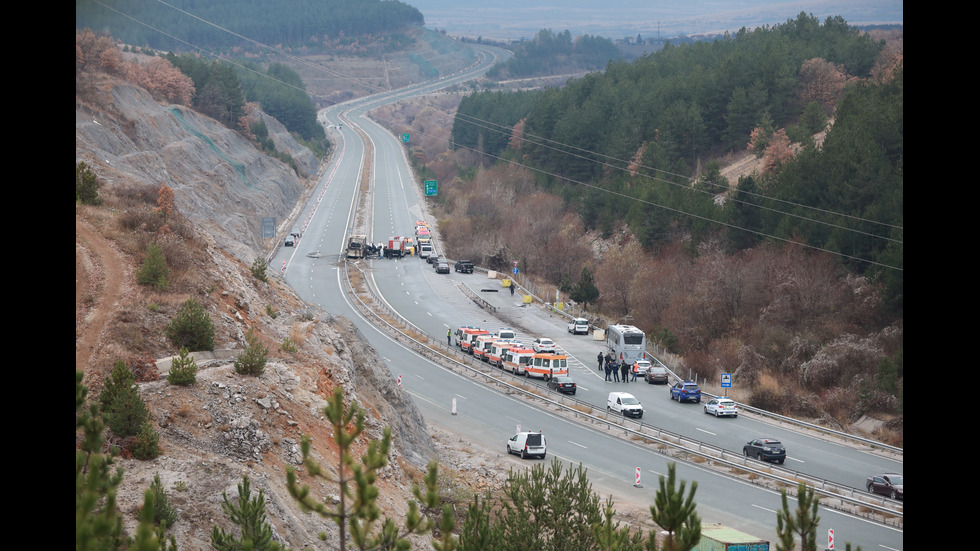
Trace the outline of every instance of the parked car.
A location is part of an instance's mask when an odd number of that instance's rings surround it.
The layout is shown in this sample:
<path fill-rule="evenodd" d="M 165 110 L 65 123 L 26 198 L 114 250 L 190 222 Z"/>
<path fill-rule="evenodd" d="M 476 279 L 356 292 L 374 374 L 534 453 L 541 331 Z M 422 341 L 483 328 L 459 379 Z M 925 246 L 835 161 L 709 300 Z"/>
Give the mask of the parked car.
<path fill-rule="evenodd" d="M 670 390 L 670 396 L 672 400 L 675 399 L 680 402 L 687 401 L 692 401 L 700 403 L 701 399 L 701 393 L 700 389 L 696 383 L 689 381 L 683 381 L 675 384 Z"/>
<path fill-rule="evenodd" d="M 623 392 L 612 392 L 608 394 L 607 403 L 607 412 L 612 413 L 617 413 L 631 417 L 642 418 L 643 412 L 642 404 L 631 394 Z"/>
<path fill-rule="evenodd" d="M 786 450 L 782 443 L 778 440 L 770 438 L 758 438 L 747 443 L 743 448 L 743 455 L 747 457 L 753 457 L 762 461 L 771 461 L 779 464 L 783 463 L 786 457 Z"/>
<path fill-rule="evenodd" d="M 892 499 L 904 500 L 903 475 L 891 473 L 873 475 L 867 478 L 867 490 L 872 493 L 889 496 Z"/>
<path fill-rule="evenodd" d="M 442 273 L 446 274 L 450 273 L 450 267 L 448 261 L 441 260 L 435 264 L 435 273 Z"/>
<path fill-rule="evenodd" d="M 555 352 L 556 348 L 554 341 L 548 338 L 536 338 L 532 343 L 532 349 L 536 352 Z"/>
<path fill-rule="evenodd" d="M 567 376 L 556 376 L 549 379 L 547 383 L 548 388 L 564 393 L 573 395 L 576 394 L 577 386 L 573 379 Z"/>
<path fill-rule="evenodd" d="M 467 273 L 473 273 L 474 267 L 472 261 L 468 260 L 460 260 L 455 263 L 454 268 L 456 272 Z"/>
<path fill-rule="evenodd" d="M 430 254 L 426 259 L 427 263 L 431 264 L 435 264 L 436 263 L 440 260 L 439 256 L 434 254 Z"/>
<path fill-rule="evenodd" d="M 284 242 L 284 246 L 289 247 L 293 247 L 295 244 L 295 237 L 291 234 L 286 237 Z"/>
<path fill-rule="evenodd" d="M 519 454 L 523 460 L 528 457 L 537 456 L 544 460 L 546 453 L 546 440 L 541 432 L 520 432 L 509 439 L 507 443 L 507 450 L 508 454 Z"/>
<path fill-rule="evenodd" d="M 669 384 L 669 374 L 666 368 L 661 365 L 652 365 L 645 371 L 644 377 L 648 384 L 658 383 L 659 384 Z"/>
<path fill-rule="evenodd" d="M 589 323 L 587 319 L 583 318 L 575 318 L 568 323 L 568 332 L 574 334 L 588 334 L 589 327 Z"/>
<path fill-rule="evenodd" d="M 713 398 L 706 403 L 704 407 L 704 414 L 712 414 L 716 417 L 725 416 L 738 417 L 738 411 L 736 402 L 728 398 Z"/>

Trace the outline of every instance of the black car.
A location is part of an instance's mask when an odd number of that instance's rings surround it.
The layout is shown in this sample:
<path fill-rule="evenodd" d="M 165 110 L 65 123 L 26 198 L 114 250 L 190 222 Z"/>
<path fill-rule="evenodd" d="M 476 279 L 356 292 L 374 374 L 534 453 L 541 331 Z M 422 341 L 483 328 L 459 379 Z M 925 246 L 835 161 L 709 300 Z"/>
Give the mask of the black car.
<path fill-rule="evenodd" d="M 438 255 L 429 255 L 426 259 L 427 263 L 432 264 L 436 264 L 440 259 Z"/>
<path fill-rule="evenodd" d="M 547 385 L 549 389 L 553 389 L 559 392 L 574 395 L 577 389 L 577 385 L 571 377 L 565 376 L 556 376 L 549 379 Z"/>
<path fill-rule="evenodd" d="M 743 448 L 743 455 L 747 457 L 753 457 L 762 461 L 771 461 L 778 464 L 782 464 L 786 457 L 786 449 L 779 440 L 768 438 L 758 438 L 747 443 Z"/>
<path fill-rule="evenodd" d="M 904 500 L 903 476 L 900 474 L 889 473 L 874 475 L 867 478 L 867 488 L 869 492 L 888 496 L 892 499 Z"/>
<path fill-rule="evenodd" d="M 444 261 L 439 261 L 435 263 L 435 273 L 441 273 L 446 274 L 450 273 L 450 268 L 448 262 Z"/>
<path fill-rule="evenodd" d="M 473 273 L 474 267 L 472 261 L 468 260 L 460 260 L 455 263 L 454 268 L 456 272 L 467 273 Z"/>

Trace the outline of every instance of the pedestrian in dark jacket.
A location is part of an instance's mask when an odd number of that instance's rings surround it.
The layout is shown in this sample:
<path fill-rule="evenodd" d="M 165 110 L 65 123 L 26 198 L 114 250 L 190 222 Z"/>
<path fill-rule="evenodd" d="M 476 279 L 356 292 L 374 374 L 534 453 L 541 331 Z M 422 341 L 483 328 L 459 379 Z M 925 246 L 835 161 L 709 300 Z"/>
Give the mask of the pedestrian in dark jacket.
<path fill-rule="evenodd" d="M 597 357 L 598 363 L 598 368 L 597 368 L 600 373 L 603 369 L 604 361 L 604 355 L 603 355 L 600 350 Z"/>
<path fill-rule="evenodd" d="M 620 381 L 619 376 L 619 371 L 618 367 L 619 367 L 614 360 L 611 364 L 611 369 L 614 379 L 615 383 Z"/>
<path fill-rule="evenodd" d="M 622 382 L 628 382 L 628 366 L 625 360 L 623 360 L 620 365 L 620 371 L 622 378 Z"/>

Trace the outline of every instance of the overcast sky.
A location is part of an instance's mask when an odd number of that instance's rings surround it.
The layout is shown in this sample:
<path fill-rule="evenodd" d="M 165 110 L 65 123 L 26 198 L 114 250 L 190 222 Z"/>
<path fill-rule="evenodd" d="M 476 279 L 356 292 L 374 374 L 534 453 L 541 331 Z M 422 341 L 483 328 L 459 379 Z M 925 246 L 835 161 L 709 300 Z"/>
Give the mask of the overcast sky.
<path fill-rule="evenodd" d="M 812 14 L 821 20 L 838 15 L 854 25 L 903 22 L 903 2 L 899 0 L 823 0 L 778 2 L 770 0 L 436 0 L 401 0 L 418 8 L 424 14 L 427 29 L 444 29 L 451 35 L 505 39 L 533 37 L 540 29 L 550 29 L 555 32 L 569 30 L 574 37 L 583 34 L 598 35 L 613 39 L 640 34 L 645 38 L 663 37 L 732 31 L 745 27 L 780 24 L 802 12 Z"/>

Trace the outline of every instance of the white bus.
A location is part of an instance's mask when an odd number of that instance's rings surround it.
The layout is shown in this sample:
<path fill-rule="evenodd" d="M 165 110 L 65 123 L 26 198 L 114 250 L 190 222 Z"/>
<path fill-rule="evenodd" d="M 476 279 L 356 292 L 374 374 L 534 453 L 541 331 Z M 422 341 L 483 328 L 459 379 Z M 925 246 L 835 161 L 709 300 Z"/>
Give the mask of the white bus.
<path fill-rule="evenodd" d="M 620 361 L 625 360 L 627 364 L 632 364 L 637 360 L 646 358 L 646 337 L 644 332 L 634 326 L 628 325 L 609 325 L 606 330 L 606 345 L 615 360 Z"/>

